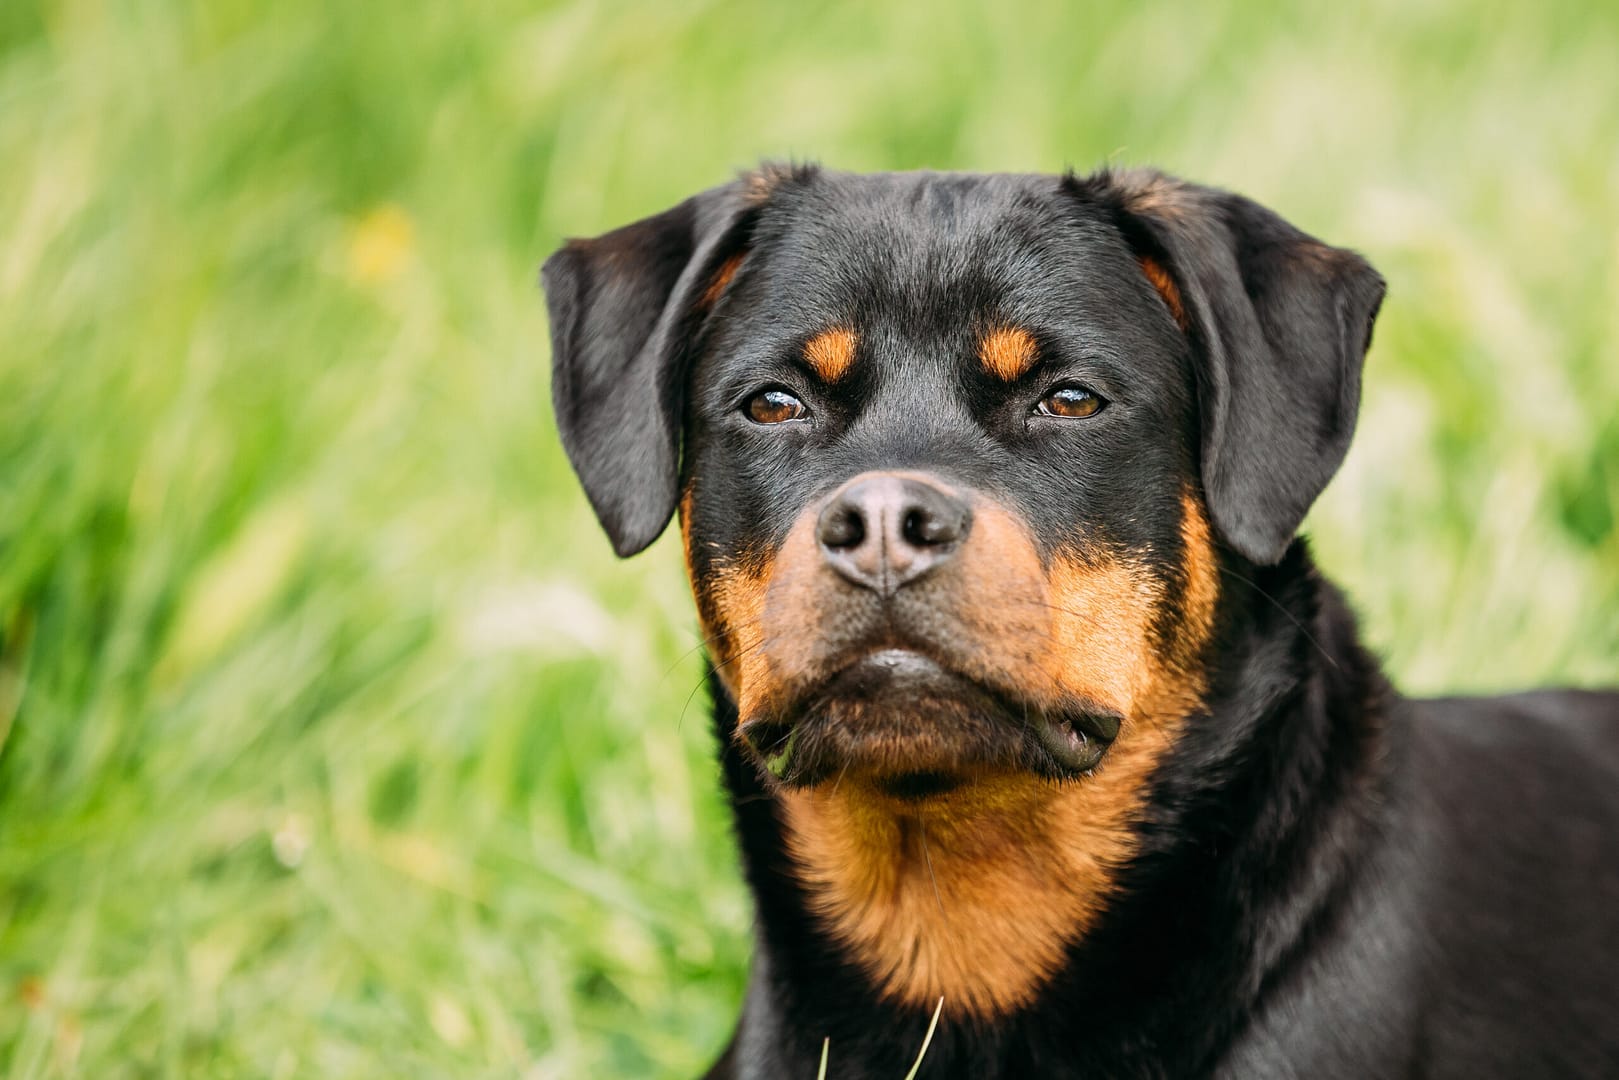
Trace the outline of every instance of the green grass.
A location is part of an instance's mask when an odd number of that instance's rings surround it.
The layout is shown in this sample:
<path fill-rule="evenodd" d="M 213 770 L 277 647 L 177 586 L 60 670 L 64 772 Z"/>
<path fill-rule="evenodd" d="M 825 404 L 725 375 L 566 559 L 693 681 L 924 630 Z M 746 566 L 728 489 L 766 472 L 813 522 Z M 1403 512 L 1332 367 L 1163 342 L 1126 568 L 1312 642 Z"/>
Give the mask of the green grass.
<path fill-rule="evenodd" d="M 840 167 L 1030 169 L 1146 161 L 1252 193 L 1324 237 L 1363 248 L 1390 278 L 1357 447 L 1311 522 L 1323 562 L 1348 587 L 1394 674 L 1415 691 L 1619 680 L 1619 10 L 1608 4 L 1383 3 L 1270 9 L 1246 3 L 1090 5 L 650 3 L 373 4 L 7 0 L 0 8 L 0 1077 L 550 1077 L 695 1074 L 727 1036 L 744 980 L 749 915 L 716 785 L 692 616 L 673 544 L 618 565 L 575 488 L 551 428 L 538 264 L 564 233 L 590 234 L 664 207 L 764 155 L 815 157 Z"/>

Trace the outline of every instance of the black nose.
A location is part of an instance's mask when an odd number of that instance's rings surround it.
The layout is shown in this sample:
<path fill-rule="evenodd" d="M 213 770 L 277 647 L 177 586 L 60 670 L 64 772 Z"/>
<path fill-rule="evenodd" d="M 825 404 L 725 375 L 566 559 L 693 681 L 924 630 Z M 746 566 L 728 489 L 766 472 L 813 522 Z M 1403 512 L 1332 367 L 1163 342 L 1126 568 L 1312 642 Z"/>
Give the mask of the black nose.
<path fill-rule="evenodd" d="M 972 515 L 965 501 L 935 483 L 915 477 L 870 472 L 854 478 L 832 497 L 818 519 L 817 537 L 825 560 L 847 580 L 887 596 L 952 557 L 970 530 Z"/>

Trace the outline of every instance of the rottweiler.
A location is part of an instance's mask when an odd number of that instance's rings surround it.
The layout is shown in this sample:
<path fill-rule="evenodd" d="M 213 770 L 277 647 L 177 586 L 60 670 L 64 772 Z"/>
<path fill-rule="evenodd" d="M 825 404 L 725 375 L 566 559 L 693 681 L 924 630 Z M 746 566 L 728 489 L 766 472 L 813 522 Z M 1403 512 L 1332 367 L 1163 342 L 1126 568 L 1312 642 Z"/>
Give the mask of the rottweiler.
<path fill-rule="evenodd" d="M 904 1077 L 939 1010 L 921 1077 L 1452 1077 L 1619 1076 L 1619 693 L 1564 691 L 1418 701 L 1397 694 L 1359 640 L 1351 610 L 1294 534 L 1346 453 L 1356 421 L 1363 361 L 1386 284 L 1360 255 L 1318 241 L 1252 200 L 1143 169 L 1080 175 L 850 174 L 797 164 L 764 166 L 638 223 L 565 245 L 545 263 L 556 423 L 591 504 L 620 556 L 645 549 L 677 513 L 709 662 L 715 725 L 746 878 L 756 903 L 756 950 L 740 1021 L 711 1078 L 814 1077 L 825 1044 L 837 1080 Z"/>

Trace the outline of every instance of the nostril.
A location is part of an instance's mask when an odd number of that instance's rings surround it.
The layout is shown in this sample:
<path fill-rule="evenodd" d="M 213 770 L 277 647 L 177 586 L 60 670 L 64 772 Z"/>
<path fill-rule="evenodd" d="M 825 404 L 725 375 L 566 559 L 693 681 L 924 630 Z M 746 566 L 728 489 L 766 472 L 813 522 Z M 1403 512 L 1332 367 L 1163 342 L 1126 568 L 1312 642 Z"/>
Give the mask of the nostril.
<path fill-rule="evenodd" d="M 830 548 L 841 549 L 858 547 L 865 538 L 866 531 L 863 517 L 855 507 L 841 506 L 824 515 L 820 523 L 819 539 L 822 544 Z"/>
<path fill-rule="evenodd" d="M 904 539 L 913 546 L 926 546 L 937 542 L 930 537 L 932 532 L 930 516 L 925 514 L 919 509 L 912 509 L 904 515 L 901 532 Z"/>
<path fill-rule="evenodd" d="M 903 517 L 901 531 L 905 541 L 914 547 L 931 547 L 944 545 L 959 539 L 961 528 L 951 515 L 932 512 L 924 508 L 917 507 L 910 510 Z"/>

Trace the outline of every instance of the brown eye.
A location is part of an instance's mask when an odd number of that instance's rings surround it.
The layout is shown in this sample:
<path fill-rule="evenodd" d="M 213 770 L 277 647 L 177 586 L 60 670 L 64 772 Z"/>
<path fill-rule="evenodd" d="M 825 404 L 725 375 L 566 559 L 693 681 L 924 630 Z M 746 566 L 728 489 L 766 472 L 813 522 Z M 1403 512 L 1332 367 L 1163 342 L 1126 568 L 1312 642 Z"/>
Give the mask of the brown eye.
<path fill-rule="evenodd" d="M 1045 415 L 1064 418 L 1087 418 L 1100 412 L 1106 406 L 1106 400 L 1087 388 L 1076 384 L 1055 388 L 1036 405 L 1036 412 Z"/>
<path fill-rule="evenodd" d="M 777 424 L 805 419 L 809 414 L 808 408 L 796 397 L 785 390 L 773 389 L 756 394 L 747 404 L 746 411 L 751 420 L 760 424 Z"/>

